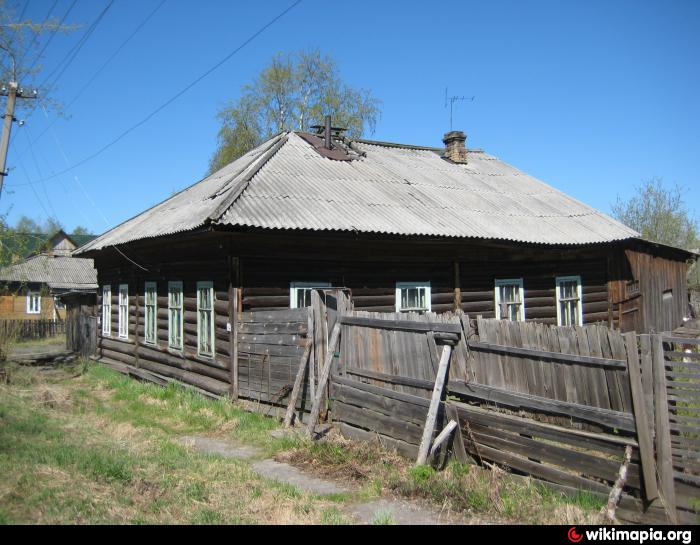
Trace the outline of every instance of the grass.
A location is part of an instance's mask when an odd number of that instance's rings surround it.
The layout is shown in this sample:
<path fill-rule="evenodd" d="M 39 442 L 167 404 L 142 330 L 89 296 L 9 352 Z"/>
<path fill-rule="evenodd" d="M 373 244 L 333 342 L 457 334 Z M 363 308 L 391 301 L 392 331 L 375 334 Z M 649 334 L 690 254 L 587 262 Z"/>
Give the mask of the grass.
<path fill-rule="evenodd" d="M 175 386 L 164 388 L 132 380 L 100 366 L 79 364 L 48 371 L 35 368 L 13 368 L 12 383 L 0 389 L 0 523 L 172 523 L 217 524 L 278 523 L 313 524 L 322 523 L 335 502 L 306 494 L 290 486 L 264 480 L 250 470 L 248 462 L 192 451 L 178 442 L 181 435 L 199 433 L 259 445 L 265 452 L 276 451 L 278 442 L 266 433 L 278 426 L 273 419 L 242 411 L 229 403 L 210 401 L 191 390 Z"/>
<path fill-rule="evenodd" d="M 497 469 L 492 471 L 473 466 L 450 462 L 444 471 L 437 471 L 429 466 L 413 466 L 411 462 L 372 443 L 357 443 L 336 437 L 326 442 L 304 444 L 285 454 L 285 458 L 294 464 L 303 466 L 321 475 L 356 481 L 361 484 L 364 499 L 386 495 L 426 500 L 442 508 L 445 512 L 470 516 L 479 519 L 498 520 L 503 522 L 580 524 L 597 523 L 599 512 L 605 502 L 595 495 L 580 491 L 575 497 L 564 497 L 534 480 L 517 478 Z"/>
<path fill-rule="evenodd" d="M 170 384 L 167 388 L 139 382 L 98 365 L 78 362 L 54 368 L 9 366 L 10 384 L 0 386 L 0 523 L 233 524 L 316 524 L 345 525 L 353 522 L 346 513 L 349 504 L 384 497 L 420 498 L 455 516 L 514 522 L 584 523 L 592 521 L 601 504 L 597 498 L 583 493 L 570 501 L 528 480 L 515 480 L 503 473 L 452 463 L 441 473 L 428 466 L 413 467 L 410 461 L 370 443 L 351 442 L 335 435 L 325 442 L 312 442 L 297 436 L 274 438 L 268 433 L 279 426 L 275 419 L 244 411 L 226 401 L 212 401 L 185 387 Z M 201 453 L 180 442 L 185 435 L 203 435 L 258 447 L 262 456 L 287 461 L 317 475 L 343 481 L 354 492 L 318 497 L 289 485 L 258 477 L 248 461 Z M 395 524 L 390 513 L 377 513 L 371 524 Z"/>

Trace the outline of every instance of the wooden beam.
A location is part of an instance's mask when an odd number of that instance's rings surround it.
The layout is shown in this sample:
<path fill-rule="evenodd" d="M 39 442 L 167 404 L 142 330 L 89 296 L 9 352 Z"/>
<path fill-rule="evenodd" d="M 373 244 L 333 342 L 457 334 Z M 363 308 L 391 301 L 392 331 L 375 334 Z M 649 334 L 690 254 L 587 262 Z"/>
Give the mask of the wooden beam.
<path fill-rule="evenodd" d="M 433 390 L 430 404 L 416 461 L 416 465 L 422 465 L 426 463 L 434 430 L 440 403 L 447 376 L 452 347 L 446 344 L 443 348 Z"/>
<path fill-rule="evenodd" d="M 457 424 L 455 432 L 453 436 L 453 454 L 459 463 L 464 464 L 471 462 L 476 463 L 476 461 L 469 455 L 468 455 L 464 446 L 464 440 L 462 435 L 458 411 L 456 407 L 450 403 L 445 403 L 445 415 L 451 420 L 456 422 Z"/>
<path fill-rule="evenodd" d="M 472 349 L 497 353 L 529 357 L 538 359 L 551 360 L 559 362 L 587 365 L 598 367 L 621 369 L 622 370 L 626 369 L 626 361 L 619 359 L 614 359 L 585 356 L 531 349 L 507 346 L 481 342 L 469 341 L 468 346 Z"/>
<path fill-rule="evenodd" d="M 627 471 L 631 460 L 632 450 L 631 446 L 626 446 L 624 455 L 622 464 L 621 464 L 618 477 L 609 496 L 607 505 L 604 511 L 606 518 L 612 523 L 617 523 L 615 512 L 627 478 Z"/>
<path fill-rule="evenodd" d="M 460 273 L 460 264 L 458 261 L 454 261 L 453 264 L 454 288 L 454 293 L 453 310 L 457 310 L 461 309 L 461 296 Z"/>
<path fill-rule="evenodd" d="M 636 333 L 624 333 L 628 364 L 628 369 L 637 436 L 639 447 L 645 495 L 648 503 L 659 497 L 656 480 L 656 472 L 651 434 L 650 418 L 647 414 L 641 376 L 640 362 L 637 347 L 637 340 Z"/>
<path fill-rule="evenodd" d="M 135 299 L 135 308 L 136 306 L 135 318 L 134 345 L 133 352 L 135 360 L 135 366 L 139 368 L 139 334 L 140 312 L 139 295 L 139 277 L 137 276 L 134 281 Z M 129 313 L 127 310 L 127 334 L 129 328 L 128 319 Z M 127 309 L 129 305 L 128 296 L 127 298 Z"/>
<path fill-rule="evenodd" d="M 658 473 L 660 489 L 659 491 L 663 505 L 672 523 L 677 520 L 676 511 L 675 489 L 671 443 L 670 425 L 664 363 L 663 343 L 661 335 L 652 335 L 652 359 L 654 383 L 654 397 L 656 440 L 656 462 Z"/>
<path fill-rule="evenodd" d="M 454 420 L 450 420 L 443 430 L 438 435 L 435 439 L 430 449 L 429 457 L 434 457 L 441 445 L 448 439 L 457 427 L 457 422 Z"/>
<path fill-rule="evenodd" d="M 460 324 L 455 324 L 436 322 L 418 322 L 406 320 L 377 319 L 371 318 L 348 316 L 343 316 L 339 319 L 341 324 L 387 329 L 421 332 L 433 331 L 440 332 L 461 334 L 462 329 Z"/>
<path fill-rule="evenodd" d="M 318 420 L 322 402 L 324 398 L 325 389 L 329 376 L 336 348 L 338 345 L 341 329 L 339 320 L 334 327 L 327 348 L 325 361 L 319 378 L 316 395 L 313 403 L 307 428 L 307 434 L 312 437 Z"/>
<path fill-rule="evenodd" d="M 292 425 L 297 399 L 301 390 L 303 379 L 307 365 L 310 359 L 311 350 L 313 343 L 313 339 L 308 337 L 304 353 L 302 356 L 288 404 L 284 419 L 284 426 L 289 427 Z"/>
<path fill-rule="evenodd" d="M 234 263 L 237 259 L 229 256 L 229 274 L 228 297 L 229 354 L 230 382 L 230 398 L 235 401 L 239 398 L 238 370 L 238 288 L 234 286 L 236 271 Z"/>

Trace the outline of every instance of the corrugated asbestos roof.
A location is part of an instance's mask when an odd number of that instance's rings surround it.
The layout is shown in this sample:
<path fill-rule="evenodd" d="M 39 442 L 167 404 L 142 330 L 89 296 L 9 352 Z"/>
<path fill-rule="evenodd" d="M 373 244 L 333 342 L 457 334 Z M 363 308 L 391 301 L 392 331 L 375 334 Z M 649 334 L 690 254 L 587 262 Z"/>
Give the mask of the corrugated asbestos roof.
<path fill-rule="evenodd" d="M 0 269 L 0 282 L 41 283 L 45 283 L 52 289 L 92 290 L 97 289 L 97 275 L 92 259 L 45 255 L 41 254 L 32 257 L 16 264 Z"/>
<path fill-rule="evenodd" d="M 337 161 L 320 155 L 307 140 L 292 132 L 278 135 L 211 176 L 117 227 L 81 248 L 81 252 L 135 240 L 189 230 L 207 224 L 293 230 L 346 231 L 403 235 L 497 239 L 546 244 L 591 244 L 638 237 L 638 233 L 581 202 L 481 151 L 470 151 L 468 164 L 455 164 L 445 160 L 433 149 L 395 146 L 364 141 L 353 142 L 353 148 L 364 155 L 352 161 Z"/>

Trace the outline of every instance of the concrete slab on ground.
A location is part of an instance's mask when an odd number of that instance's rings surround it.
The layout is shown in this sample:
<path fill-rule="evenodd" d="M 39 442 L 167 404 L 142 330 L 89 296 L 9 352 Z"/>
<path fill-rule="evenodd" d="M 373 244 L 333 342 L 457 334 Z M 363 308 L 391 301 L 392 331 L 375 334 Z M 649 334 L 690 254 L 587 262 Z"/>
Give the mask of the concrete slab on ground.
<path fill-rule="evenodd" d="M 329 481 L 310 476 L 305 474 L 295 467 L 285 463 L 281 463 L 270 459 L 255 462 L 250 466 L 261 476 L 295 486 L 307 492 L 320 495 L 327 495 L 348 492 L 349 490 Z"/>
<path fill-rule="evenodd" d="M 192 447 L 201 452 L 208 454 L 217 454 L 226 457 L 241 459 L 249 459 L 254 457 L 260 455 L 261 451 L 254 447 L 246 445 L 240 445 L 230 442 L 218 439 L 202 436 L 185 436 L 180 438 L 181 443 L 188 447 Z"/>

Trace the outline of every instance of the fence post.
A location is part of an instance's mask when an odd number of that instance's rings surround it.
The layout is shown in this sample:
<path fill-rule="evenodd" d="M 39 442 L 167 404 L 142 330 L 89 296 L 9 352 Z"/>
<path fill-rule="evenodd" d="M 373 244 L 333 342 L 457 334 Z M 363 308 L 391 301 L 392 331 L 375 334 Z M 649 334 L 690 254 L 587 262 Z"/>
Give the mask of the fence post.
<path fill-rule="evenodd" d="M 654 385 L 654 399 L 656 431 L 656 460 L 660 485 L 661 498 L 668 515 L 672 522 L 676 522 L 676 512 L 675 489 L 672 458 L 670 428 L 663 346 L 661 336 L 657 334 L 651 336 L 652 346 L 652 358 Z"/>
<path fill-rule="evenodd" d="M 436 375 L 436 379 L 430 404 L 416 461 L 416 465 L 421 465 L 426 463 L 429 451 L 443 389 L 448 372 L 450 356 L 452 351 L 452 347 L 448 345 L 444 345 L 438 369 Z"/>
<path fill-rule="evenodd" d="M 641 373 L 636 333 L 624 333 L 627 357 L 627 363 L 635 425 L 639 447 L 645 495 L 649 503 L 658 497 L 653 446 L 651 436 L 650 415 L 647 415 L 641 377 Z"/>

